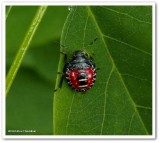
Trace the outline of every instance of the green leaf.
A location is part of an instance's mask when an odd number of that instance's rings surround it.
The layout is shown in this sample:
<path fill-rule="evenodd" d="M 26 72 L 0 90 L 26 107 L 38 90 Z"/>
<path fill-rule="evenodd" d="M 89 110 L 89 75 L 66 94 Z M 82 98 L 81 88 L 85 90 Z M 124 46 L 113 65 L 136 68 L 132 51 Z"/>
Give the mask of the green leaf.
<path fill-rule="evenodd" d="M 54 41 L 59 41 L 59 37 L 61 33 L 62 27 L 68 12 L 67 11 L 67 7 L 61 6 L 49 6 L 46 11 L 44 16 L 39 25 L 27 51 L 27 52 L 23 58 L 20 68 L 12 85 L 6 99 L 6 134 L 9 135 L 53 135 L 53 88 L 55 85 L 56 76 L 59 57 L 59 45 Z M 6 26 L 6 64 L 7 72 L 11 64 L 21 42 L 38 8 L 34 6 L 13 6 L 7 19 Z M 36 132 L 8 132 L 8 130 L 36 130 Z"/>
<path fill-rule="evenodd" d="M 35 32 L 38 27 L 39 23 L 40 23 L 47 8 L 47 6 L 40 6 L 38 9 L 36 14 L 30 26 L 28 31 L 27 32 L 25 37 L 18 51 L 10 69 L 7 75 L 6 84 L 6 95 L 7 95 L 15 77 L 18 70 L 20 66 L 22 60 L 29 46 Z"/>
<path fill-rule="evenodd" d="M 32 69 L 24 68 L 21 67 L 19 70 L 11 89 L 6 99 L 6 135 L 51 135 L 53 134 L 53 130 L 52 128 L 53 124 L 52 119 L 53 121 L 53 111 L 52 107 L 53 107 L 52 103 L 53 99 L 53 85 L 49 83 L 51 82 L 46 81 L 33 70 Z M 9 130 L 22 130 L 20 131 L 28 130 L 26 131 L 32 130 L 37 132 L 9 132 Z"/>
<path fill-rule="evenodd" d="M 54 74 L 52 69 L 57 70 L 57 63 L 59 59 L 59 54 L 54 54 L 51 50 L 58 47 L 59 45 L 54 41 L 59 41 L 63 25 L 67 15 L 68 14 L 67 7 L 61 6 L 48 6 L 48 7 L 42 20 L 41 21 L 31 42 L 26 55 L 25 55 L 23 60 L 21 64 L 21 66 L 26 66 L 30 68 L 32 68 L 37 71 L 43 76 L 48 79 L 55 82 L 55 77 L 56 75 Z M 13 6 L 6 23 L 6 64 L 8 67 L 11 65 L 18 50 L 19 46 L 23 40 L 23 38 L 33 18 L 36 13 L 37 7 L 33 6 Z M 47 62 L 49 61 L 55 61 L 55 64 L 52 64 L 52 62 Z M 56 57 L 58 56 L 57 61 L 53 58 Z M 56 52 L 55 50 L 54 52 L 59 53 L 57 48 Z M 21 23 L 17 22 L 21 20 Z M 15 28 L 12 27 L 17 27 Z M 17 33 L 16 35 L 14 34 Z"/>
<path fill-rule="evenodd" d="M 54 133 L 57 135 L 152 135 L 152 15 L 152 6 L 102 6 L 84 7 L 78 6 L 80 7 L 74 7 L 68 16 L 64 26 L 61 39 L 61 43 L 67 47 L 61 47 L 61 51 L 67 52 L 69 59 L 70 59 L 74 50 L 84 50 L 87 45 L 94 39 L 97 37 L 98 39 L 94 44 L 86 49 L 89 54 L 95 53 L 94 60 L 97 67 L 101 69 L 97 71 L 97 76 L 95 84 L 92 89 L 88 90 L 85 94 L 76 92 L 67 85 L 66 81 L 63 82 L 61 90 L 58 87 L 62 75 L 58 75 L 56 85 L 57 91 L 54 95 Z M 59 64 L 58 71 L 62 71 L 64 64 L 64 58 L 61 54 Z"/>

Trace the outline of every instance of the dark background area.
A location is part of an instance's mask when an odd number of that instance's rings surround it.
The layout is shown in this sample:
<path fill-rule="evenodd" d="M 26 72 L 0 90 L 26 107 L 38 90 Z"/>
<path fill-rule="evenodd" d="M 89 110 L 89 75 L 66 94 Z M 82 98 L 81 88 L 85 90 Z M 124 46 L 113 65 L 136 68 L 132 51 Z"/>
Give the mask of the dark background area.
<path fill-rule="evenodd" d="M 60 6 L 49 6 L 37 30 L 27 51 L 20 68 L 9 92 L 6 99 L 6 135 L 14 135 L 28 134 L 49 135 L 53 134 L 53 96 L 58 65 L 59 57 L 59 44 L 57 44 L 60 39 L 62 29 L 63 25 L 68 13 L 68 7 Z M 6 76 L 9 69 L 20 46 L 36 12 L 38 7 L 36 6 L 13 6 L 6 20 Z M 8 130 L 36 130 L 36 132 L 24 132 L 20 133 L 8 132 Z M 9 7 L 7 7 L 6 10 L 7 11 Z"/>

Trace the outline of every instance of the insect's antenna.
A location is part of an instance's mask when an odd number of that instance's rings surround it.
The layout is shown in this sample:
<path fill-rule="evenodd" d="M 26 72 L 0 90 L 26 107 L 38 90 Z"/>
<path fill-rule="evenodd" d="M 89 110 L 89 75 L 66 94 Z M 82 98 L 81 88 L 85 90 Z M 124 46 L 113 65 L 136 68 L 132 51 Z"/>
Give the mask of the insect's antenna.
<path fill-rule="evenodd" d="M 62 44 L 58 41 L 54 41 L 54 43 L 56 43 L 60 45 L 61 47 L 66 48 L 68 47 Z"/>
<path fill-rule="evenodd" d="M 96 42 L 98 38 L 96 37 L 93 41 L 88 44 L 85 48 L 86 49 L 90 46 L 91 46 Z"/>

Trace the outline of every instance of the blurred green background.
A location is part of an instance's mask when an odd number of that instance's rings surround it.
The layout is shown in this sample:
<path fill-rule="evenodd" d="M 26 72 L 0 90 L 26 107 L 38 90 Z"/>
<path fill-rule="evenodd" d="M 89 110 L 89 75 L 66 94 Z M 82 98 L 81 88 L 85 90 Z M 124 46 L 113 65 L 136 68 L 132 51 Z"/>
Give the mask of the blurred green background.
<path fill-rule="evenodd" d="M 26 134 L 35 135 L 33 134 L 42 135 L 53 135 L 53 96 L 56 77 L 59 58 L 59 45 L 57 41 L 59 41 L 63 25 L 68 14 L 68 7 L 62 6 L 49 6 L 34 36 L 27 52 L 24 58 L 20 68 L 10 90 L 8 95 L 6 99 L 6 135 L 19 135 Z M 11 10 L 6 20 L 6 76 L 9 69 L 20 46 L 34 16 L 37 10 L 38 6 L 12 6 Z M 36 132 L 27 132 L 29 133 L 24 132 L 20 133 L 8 132 L 8 130 L 36 130 Z M 7 11 L 9 7 L 6 7 L 6 11 Z"/>

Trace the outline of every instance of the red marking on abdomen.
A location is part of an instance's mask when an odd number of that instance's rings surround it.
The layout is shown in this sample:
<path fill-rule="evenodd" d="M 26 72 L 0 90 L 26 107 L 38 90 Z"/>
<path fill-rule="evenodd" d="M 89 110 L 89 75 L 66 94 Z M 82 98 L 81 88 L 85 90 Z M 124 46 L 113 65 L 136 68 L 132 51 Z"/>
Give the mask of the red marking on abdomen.
<path fill-rule="evenodd" d="M 71 70 L 69 73 L 70 82 L 71 82 L 73 87 L 78 90 L 82 89 L 81 88 L 80 86 L 79 88 L 79 84 L 77 78 L 80 73 L 86 73 L 88 76 L 88 82 L 86 87 L 84 88 L 87 89 L 91 86 L 91 85 L 93 82 L 94 71 L 93 70 L 89 68 L 90 69 L 78 70 Z"/>

